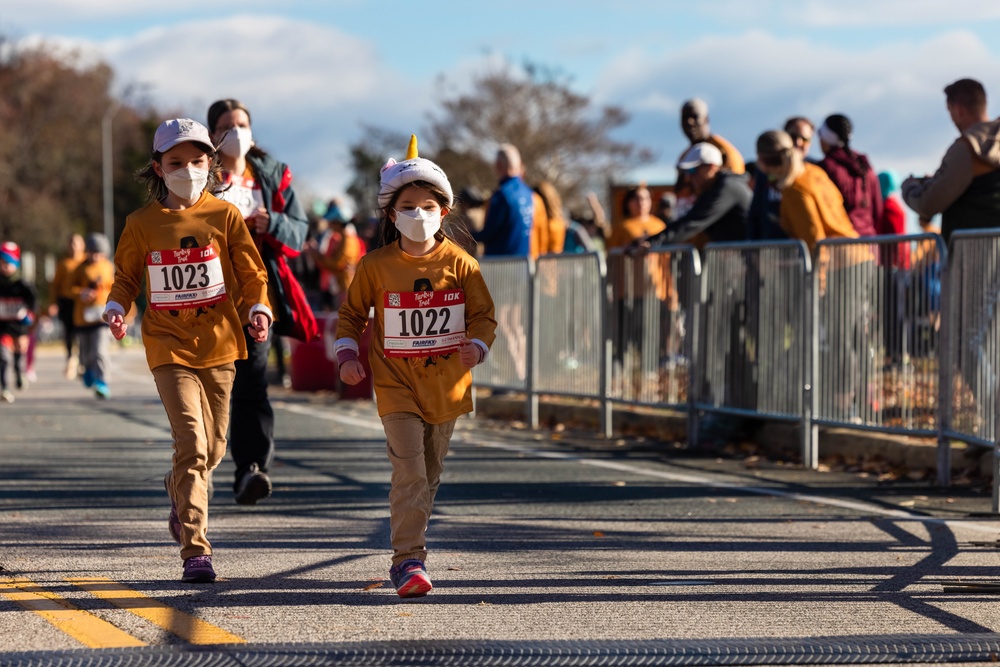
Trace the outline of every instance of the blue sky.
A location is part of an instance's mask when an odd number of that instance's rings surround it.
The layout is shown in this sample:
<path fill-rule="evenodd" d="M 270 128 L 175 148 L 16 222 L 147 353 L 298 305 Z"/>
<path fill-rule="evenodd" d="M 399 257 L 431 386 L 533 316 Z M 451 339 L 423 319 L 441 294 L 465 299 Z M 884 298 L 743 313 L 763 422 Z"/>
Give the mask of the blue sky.
<path fill-rule="evenodd" d="M 977 0 L 735 0 L 598 2 L 590 0 L 511 0 L 505 3 L 446 0 L 420 2 L 352 0 L 262 1 L 216 4 L 186 0 L 153 3 L 146 0 L 34 0 L 3 8 L 0 33 L 17 41 L 58 43 L 107 60 L 118 74 L 118 86 L 136 85 L 160 107 L 201 120 L 209 103 L 220 97 L 240 97 L 252 111 L 257 143 L 291 165 L 303 194 L 325 197 L 341 193 L 348 180 L 347 147 L 360 136 L 362 123 L 418 133 L 435 104 L 438 76 L 457 86 L 498 63 L 531 61 L 567 74 L 576 90 L 599 103 L 623 106 L 633 119 L 617 136 L 653 149 L 658 161 L 625 177 L 665 182 L 672 179 L 672 165 L 685 144 L 677 119 L 681 101 L 696 95 L 708 101 L 713 130 L 729 139 L 751 160 L 755 136 L 800 113 L 819 121 L 832 112 L 846 113 L 855 123 L 854 147 L 870 156 L 877 169 L 892 168 L 904 174 L 933 171 L 955 132 L 945 111 L 942 87 L 957 78 L 972 76 L 1000 97 L 1000 3 Z"/>

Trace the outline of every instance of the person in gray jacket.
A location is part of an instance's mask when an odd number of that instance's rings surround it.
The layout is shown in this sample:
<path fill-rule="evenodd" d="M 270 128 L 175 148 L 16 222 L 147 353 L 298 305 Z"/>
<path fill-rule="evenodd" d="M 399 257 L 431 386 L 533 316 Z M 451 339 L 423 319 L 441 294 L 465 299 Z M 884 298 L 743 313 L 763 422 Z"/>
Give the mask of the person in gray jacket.
<path fill-rule="evenodd" d="M 907 205 L 917 213 L 922 220 L 929 220 L 938 213 L 942 215 L 941 233 L 947 243 L 952 232 L 959 229 L 1000 227 L 1000 119 L 990 120 L 987 111 L 986 93 L 981 83 L 972 79 L 960 79 L 945 88 L 948 112 L 960 135 L 946 152 L 934 176 L 908 177 L 901 185 L 902 196 Z"/>

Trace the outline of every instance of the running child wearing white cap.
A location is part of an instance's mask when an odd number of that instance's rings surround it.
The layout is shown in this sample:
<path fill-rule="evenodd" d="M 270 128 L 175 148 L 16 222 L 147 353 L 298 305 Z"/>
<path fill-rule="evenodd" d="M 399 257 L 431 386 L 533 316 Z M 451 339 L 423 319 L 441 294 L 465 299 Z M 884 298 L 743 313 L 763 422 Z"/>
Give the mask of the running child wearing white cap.
<path fill-rule="evenodd" d="M 184 564 L 182 582 L 207 583 L 217 578 L 212 563 L 212 548 L 207 538 L 208 478 L 225 454 L 234 361 L 247 356 L 244 326 L 254 340 L 265 341 L 272 318 L 267 299 L 266 271 L 239 209 L 209 194 L 219 175 L 219 164 L 207 129 L 192 119 L 173 119 L 163 122 L 154 135 L 152 162 L 138 175 L 147 185 L 151 202 L 128 216 L 115 256 L 115 278 L 104 314 L 114 336 L 121 340 L 127 328 L 124 318 L 144 284 L 148 306 L 141 325 L 148 363 L 171 426 L 174 451 L 172 469 L 163 480 L 172 503 L 167 525 L 172 538 L 180 544 Z"/>

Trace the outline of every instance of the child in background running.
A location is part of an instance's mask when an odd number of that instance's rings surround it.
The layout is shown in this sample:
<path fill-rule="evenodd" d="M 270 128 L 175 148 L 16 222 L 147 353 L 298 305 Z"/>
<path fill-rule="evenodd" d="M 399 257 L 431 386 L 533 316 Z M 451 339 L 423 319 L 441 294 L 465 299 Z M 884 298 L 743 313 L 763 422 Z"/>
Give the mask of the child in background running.
<path fill-rule="evenodd" d="M 28 338 L 29 332 L 35 321 L 36 294 L 32 287 L 25 282 L 20 275 L 21 261 L 21 251 L 18 245 L 10 241 L 0 244 L 0 401 L 9 403 L 14 401 L 14 395 L 9 389 L 7 381 L 7 369 L 13 366 L 15 385 L 18 390 L 23 389 L 26 383 L 25 372 L 22 365 L 24 355 L 28 348 Z"/>
<path fill-rule="evenodd" d="M 215 581 L 211 546 L 207 538 L 208 476 L 224 457 L 235 360 L 247 358 L 244 326 L 253 340 L 265 341 L 272 318 L 267 299 L 266 271 L 239 209 L 209 194 L 218 181 L 220 168 L 207 128 L 188 118 L 162 122 L 154 135 L 152 161 L 139 175 L 149 189 L 150 203 L 128 216 L 115 256 L 115 278 L 104 315 L 116 340 L 126 335 L 125 316 L 145 283 L 148 308 L 142 321 L 142 334 L 148 363 L 171 426 L 174 451 L 172 469 L 163 480 L 172 503 L 167 527 L 174 540 L 181 544 L 184 583 L 205 583 Z"/>
<path fill-rule="evenodd" d="M 108 336 L 103 320 L 103 313 L 114 278 L 114 267 L 107 257 L 111 249 L 104 234 L 94 233 L 88 235 L 85 242 L 85 259 L 73 272 L 68 281 L 75 301 L 73 324 L 78 339 L 79 363 L 84 367 L 83 382 L 86 387 L 93 388 L 96 396 L 103 399 L 109 398 L 110 392 L 107 384 L 108 356 Z"/>
<path fill-rule="evenodd" d="M 381 248 L 362 257 L 340 310 L 336 346 L 342 381 L 353 386 L 367 376 L 358 357 L 358 343 L 369 320 L 369 309 L 375 308 L 374 330 L 369 355 L 379 413 L 387 437 L 387 453 L 392 466 L 391 488 L 389 493 L 392 555 L 390 578 L 400 597 L 420 597 L 433 589 L 424 564 L 427 554 L 425 534 L 456 419 L 472 410 L 470 368 L 484 361 L 495 336 L 494 304 L 475 260 L 441 230 L 442 220 L 453 206 L 452 188 L 446 175 L 435 163 L 417 156 L 416 138 L 412 137 L 406 160 L 398 163 L 391 158 L 382 169 L 378 205 L 382 209 Z"/>

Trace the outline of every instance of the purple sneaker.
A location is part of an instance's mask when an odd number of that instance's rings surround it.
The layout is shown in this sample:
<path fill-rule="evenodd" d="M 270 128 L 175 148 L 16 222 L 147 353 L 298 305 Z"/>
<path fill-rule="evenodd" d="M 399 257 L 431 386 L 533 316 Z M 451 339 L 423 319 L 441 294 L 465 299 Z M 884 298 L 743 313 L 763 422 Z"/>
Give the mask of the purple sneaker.
<path fill-rule="evenodd" d="M 164 486 L 167 491 L 171 501 L 171 509 L 168 518 L 168 530 L 173 540 L 179 544 L 181 543 L 181 523 L 177 514 L 176 505 L 172 498 L 168 483 L 171 473 L 168 472 L 164 477 Z"/>
<path fill-rule="evenodd" d="M 390 579 L 397 591 L 398 597 L 407 598 L 422 597 L 432 590 L 432 585 L 422 561 L 415 559 L 410 559 L 392 567 L 390 571 Z"/>
<path fill-rule="evenodd" d="M 212 565 L 212 558 L 209 554 L 208 555 L 194 556 L 184 559 L 183 575 L 181 581 L 185 583 L 211 583 L 215 581 L 216 575 Z"/>

